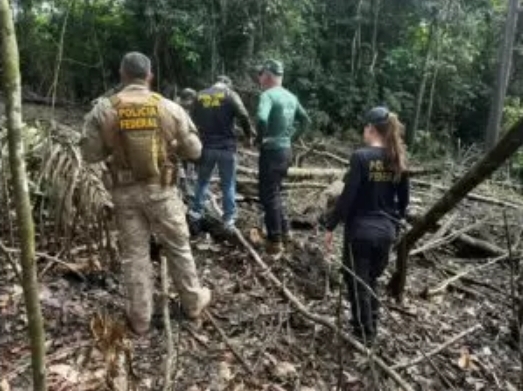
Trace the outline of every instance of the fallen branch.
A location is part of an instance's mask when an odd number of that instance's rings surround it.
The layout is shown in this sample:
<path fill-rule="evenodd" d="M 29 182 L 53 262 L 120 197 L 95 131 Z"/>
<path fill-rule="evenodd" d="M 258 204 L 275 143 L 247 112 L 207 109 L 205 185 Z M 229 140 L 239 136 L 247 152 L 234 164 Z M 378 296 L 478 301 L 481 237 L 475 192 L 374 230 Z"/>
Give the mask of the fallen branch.
<path fill-rule="evenodd" d="M 452 226 L 456 220 L 458 216 L 458 213 L 454 213 L 454 214 L 450 216 L 450 217 L 436 232 L 432 237 L 433 242 L 434 241 L 443 237 L 450 231 Z"/>
<path fill-rule="evenodd" d="M 496 263 L 508 259 L 508 253 L 507 253 L 494 259 L 482 265 L 465 270 L 453 276 L 439 284 L 437 287 L 430 289 L 426 289 L 421 296 L 428 297 L 436 295 L 443 293 L 446 290 L 448 286 L 454 283 L 460 279 L 474 271 L 481 270 Z"/>
<path fill-rule="evenodd" d="M 271 282 L 282 291 L 283 295 L 287 298 L 304 317 L 328 328 L 361 353 L 366 354 L 368 353 L 367 349 L 353 337 L 345 333 L 329 320 L 326 318 L 311 312 L 296 298 L 270 270 L 266 263 L 262 260 L 260 256 L 252 246 L 248 243 L 239 230 L 235 229 L 235 234 L 238 240 L 248 251 L 256 263 L 263 271 L 259 274 Z M 378 357 L 372 357 L 372 360 L 392 379 L 405 391 L 415 391 L 395 370 L 390 367 L 382 360 Z"/>
<path fill-rule="evenodd" d="M 416 255 L 425 252 L 429 250 L 433 250 L 446 244 L 449 243 L 463 235 L 467 232 L 479 226 L 485 222 L 486 218 L 476 223 L 467 226 L 459 230 L 460 231 L 453 232 L 444 237 L 439 238 L 411 251 L 410 255 Z"/>
<path fill-rule="evenodd" d="M 391 367 L 391 369 L 395 370 L 408 368 L 418 364 L 426 359 L 426 358 L 431 357 L 437 354 L 453 344 L 459 340 L 472 333 L 482 328 L 481 324 L 477 324 L 460 333 L 434 349 L 431 351 L 412 360 L 411 361 L 397 364 Z"/>
<path fill-rule="evenodd" d="M 475 201 L 497 206 L 508 207 L 512 209 L 519 209 L 523 208 L 523 203 L 510 202 L 490 197 L 485 196 L 475 193 L 470 193 L 464 197 L 470 200 Z M 418 186 L 432 189 L 436 189 L 442 191 L 449 191 L 450 187 L 442 185 L 437 184 L 433 182 L 426 181 L 414 179 L 411 180 L 411 184 Z"/>
<path fill-rule="evenodd" d="M 204 314 L 208 319 L 216 330 L 220 335 L 224 342 L 233 354 L 246 370 L 251 376 L 255 376 L 254 372 L 250 365 L 247 363 L 243 357 L 232 344 L 228 338 L 225 333 L 211 314 L 208 310 L 204 310 Z"/>
<path fill-rule="evenodd" d="M 47 260 L 51 262 L 57 263 L 63 266 L 69 270 L 74 274 L 84 281 L 86 280 L 85 276 L 83 274 L 76 270 L 72 266 L 56 257 L 45 253 L 39 252 L 35 252 L 36 257 L 42 258 Z M 19 249 L 8 248 L 3 245 L 0 247 L 0 251 L 6 252 L 10 254 L 11 253 L 20 253 Z"/>
<path fill-rule="evenodd" d="M 484 240 L 472 237 L 466 234 L 461 234 L 455 238 L 455 243 L 456 243 L 469 249 L 467 252 L 469 254 L 472 252 L 469 250 L 474 250 L 483 254 L 487 256 L 499 256 L 506 253 L 503 249 L 491 243 Z"/>
<path fill-rule="evenodd" d="M 507 292 L 503 290 L 483 281 L 478 280 L 469 276 L 462 276 L 461 281 L 469 285 L 473 285 L 483 287 L 494 291 L 505 296 Z M 435 262 L 432 266 L 438 270 L 449 275 L 458 275 L 461 271 L 453 269 L 452 268 L 440 265 L 436 265 Z"/>
<path fill-rule="evenodd" d="M 396 265 L 396 270 L 388 285 L 389 291 L 397 300 L 401 300 L 406 283 L 407 267 L 407 260 L 410 250 L 415 243 L 448 212 L 454 208 L 461 200 L 495 171 L 511 156 L 516 152 L 523 143 L 523 117 L 509 130 L 506 133 L 494 147 L 447 191 L 440 200 L 436 202 L 424 216 L 404 236 L 401 240 L 403 244 L 398 247 L 399 248 Z"/>
<path fill-rule="evenodd" d="M 8 248 L 0 241 L 0 250 L 4 255 L 7 261 L 10 265 L 14 272 L 19 284 L 21 285 L 22 283 L 22 277 L 21 272 L 18 267 L 18 266 L 13 258 L 11 253 L 10 253 Z"/>
<path fill-rule="evenodd" d="M 164 379 L 163 391 L 167 391 L 171 389 L 172 377 L 172 361 L 174 354 L 174 344 L 172 334 L 172 327 L 170 319 L 169 302 L 169 289 L 166 257 L 161 257 L 161 277 L 162 299 L 162 303 L 164 323 L 166 337 L 167 351 L 165 358 Z"/>

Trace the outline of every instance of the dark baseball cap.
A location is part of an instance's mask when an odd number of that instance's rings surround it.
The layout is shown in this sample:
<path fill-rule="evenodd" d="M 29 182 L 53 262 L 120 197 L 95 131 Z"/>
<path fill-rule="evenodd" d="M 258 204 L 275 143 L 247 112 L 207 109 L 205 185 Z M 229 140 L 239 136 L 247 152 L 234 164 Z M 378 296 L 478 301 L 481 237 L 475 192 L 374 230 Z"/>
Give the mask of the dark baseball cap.
<path fill-rule="evenodd" d="M 390 113 L 390 112 L 387 107 L 381 106 L 377 106 L 379 107 L 375 107 L 367 112 L 365 116 L 365 123 L 368 124 L 377 125 L 384 124 L 388 121 Z"/>
<path fill-rule="evenodd" d="M 231 78 L 225 75 L 219 75 L 216 80 L 217 80 L 217 83 L 222 83 L 226 85 L 227 87 L 232 88 L 233 83 L 232 82 Z"/>
<path fill-rule="evenodd" d="M 179 98 L 180 96 L 180 102 L 182 105 L 185 104 L 189 104 L 197 97 L 197 93 L 194 89 L 190 88 L 184 88 L 181 92 Z"/>
<path fill-rule="evenodd" d="M 258 73 L 261 73 L 265 71 L 272 73 L 274 75 L 278 76 L 282 76 L 284 73 L 284 67 L 282 62 L 274 59 L 268 59 L 261 65 L 257 67 Z"/>

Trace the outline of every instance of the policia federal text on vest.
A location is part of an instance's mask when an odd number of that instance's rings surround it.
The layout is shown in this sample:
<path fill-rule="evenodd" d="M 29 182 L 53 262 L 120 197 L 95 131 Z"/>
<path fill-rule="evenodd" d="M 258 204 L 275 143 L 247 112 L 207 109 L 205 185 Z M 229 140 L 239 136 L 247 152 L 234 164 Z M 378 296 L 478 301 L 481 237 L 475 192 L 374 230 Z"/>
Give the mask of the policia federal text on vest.
<path fill-rule="evenodd" d="M 114 185 L 128 185 L 140 182 L 168 186 L 174 184 L 174 164 L 168 159 L 166 134 L 162 129 L 160 107 L 161 95 L 152 93 L 145 101 L 137 102 L 119 94 L 111 96 L 110 101 L 116 112 L 116 120 L 112 129 L 113 135 L 113 158 L 110 168 Z"/>

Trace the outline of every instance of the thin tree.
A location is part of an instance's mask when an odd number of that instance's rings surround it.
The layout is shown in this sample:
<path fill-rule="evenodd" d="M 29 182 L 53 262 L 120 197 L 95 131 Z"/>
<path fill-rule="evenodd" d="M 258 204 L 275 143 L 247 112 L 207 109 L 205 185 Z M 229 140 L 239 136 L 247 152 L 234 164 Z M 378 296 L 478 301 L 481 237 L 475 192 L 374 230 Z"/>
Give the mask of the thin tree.
<path fill-rule="evenodd" d="M 19 55 L 12 13 L 8 0 L 0 0 L 0 51 L 3 68 L 2 80 L 5 93 L 9 151 L 9 157 L 16 208 L 18 231 L 21 247 L 22 282 L 28 321 L 28 329 L 32 355 L 33 387 L 35 391 L 47 391 L 45 368 L 45 348 L 44 327 L 38 295 L 38 288 L 35 261 L 35 251 L 34 226 L 32 217 L 22 139 L 21 86 L 21 81 L 19 65 Z"/>
<path fill-rule="evenodd" d="M 517 26 L 518 10 L 520 0 L 510 0 L 506 19 L 504 37 L 503 35 L 502 43 L 499 48 L 497 73 L 496 76 L 496 84 L 493 93 L 487 126 L 485 134 L 485 141 L 487 150 L 492 148 L 498 141 L 506 93 L 512 61 L 515 36 Z"/>

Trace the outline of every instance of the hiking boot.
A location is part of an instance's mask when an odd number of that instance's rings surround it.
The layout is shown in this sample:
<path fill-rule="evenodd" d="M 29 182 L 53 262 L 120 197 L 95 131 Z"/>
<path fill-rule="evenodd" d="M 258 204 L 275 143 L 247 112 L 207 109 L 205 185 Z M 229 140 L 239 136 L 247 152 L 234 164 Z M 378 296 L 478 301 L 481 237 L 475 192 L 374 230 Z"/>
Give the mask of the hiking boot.
<path fill-rule="evenodd" d="M 150 323 L 140 322 L 133 322 L 127 315 L 127 325 L 129 329 L 130 329 L 132 333 L 139 337 L 144 335 L 147 334 L 150 328 Z"/>
<path fill-rule="evenodd" d="M 228 234 L 233 235 L 235 231 L 236 228 L 234 220 L 227 220 L 223 222 L 224 229 L 227 233 Z"/>
<path fill-rule="evenodd" d="M 367 348 L 370 349 L 374 344 L 376 335 L 375 334 L 375 333 L 368 330 L 366 331 L 358 327 L 357 327 L 353 329 L 353 334 L 357 340 Z"/>
<path fill-rule="evenodd" d="M 193 238 L 198 236 L 202 233 L 203 229 L 202 224 L 202 215 L 191 210 L 187 213 L 187 218 L 188 226 L 190 234 Z"/>
<path fill-rule="evenodd" d="M 273 259 L 277 260 L 278 259 L 282 256 L 285 249 L 282 241 L 276 240 L 278 241 L 272 241 L 268 240 L 266 246 L 266 250 L 269 255 L 273 257 Z"/>
<path fill-rule="evenodd" d="M 201 290 L 198 296 L 198 300 L 191 310 L 186 311 L 187 317 L 193 320 L 199 318 L 201 314 L 210 304 L 212 295 L 210 289 L 205 287 L 200 289 Z"/>
<path fill-rule="evenodd" d="M 289 232 L 287 232 L 282 235 L 283 246 L 284 244 L 284 246 L 287 251 L 291 249 L 293 245 L 293 237 L 291 233 Z"/>

